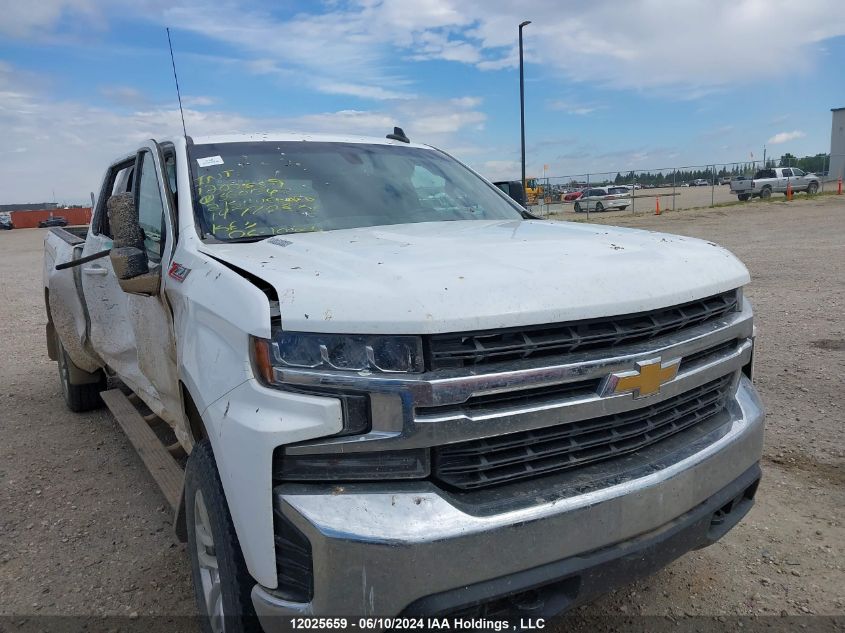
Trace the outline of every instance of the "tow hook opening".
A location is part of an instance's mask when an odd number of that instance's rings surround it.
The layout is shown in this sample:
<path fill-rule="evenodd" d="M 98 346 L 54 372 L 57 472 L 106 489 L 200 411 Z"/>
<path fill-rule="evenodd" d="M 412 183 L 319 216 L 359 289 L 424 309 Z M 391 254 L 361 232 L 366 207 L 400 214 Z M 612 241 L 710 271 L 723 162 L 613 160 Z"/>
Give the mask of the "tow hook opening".
<path fill-rule="evenodd" d="M 551 615 L 562 612 L 568 608 L 579 595 L 581 587 L 581 576 L 572 576 L 561 580 L 513 594 L 507 597 L 502 601 L 507 603 L 510 609 L 504 608 L 507 612 L 534 616 L 541 615 Z M 495 602 L 490 606 L 495 612 Z"/>
<path fill-rule="evenodd" d="M 708 536 L 718 538 L 717 534 L 719 535 L 728 529 L 740 519 L 750 507 L 756 493 L 759 483 L 759 479 L 757 479 L 741 493 L 732 499 L 714 512 L 711 519 L 710 528 Z"/>

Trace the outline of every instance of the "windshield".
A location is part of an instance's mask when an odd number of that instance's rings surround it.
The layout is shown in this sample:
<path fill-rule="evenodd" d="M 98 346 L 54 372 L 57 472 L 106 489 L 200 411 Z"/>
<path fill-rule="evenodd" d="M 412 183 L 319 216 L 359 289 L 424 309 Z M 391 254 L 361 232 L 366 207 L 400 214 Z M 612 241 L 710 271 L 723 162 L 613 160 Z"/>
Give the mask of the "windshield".
<path fill-rule="evenodd" d="M 193 145 L 190 149 L 195 198 L 204 234 L 222 240 L 268 237 L 274 235 L 406 223 L 459 220 L 520 219 L 519 209 L 494 188 L 455 160 L 435 150 L 419 148 L 372 144 L 313 142 L 267 142 Z"/>

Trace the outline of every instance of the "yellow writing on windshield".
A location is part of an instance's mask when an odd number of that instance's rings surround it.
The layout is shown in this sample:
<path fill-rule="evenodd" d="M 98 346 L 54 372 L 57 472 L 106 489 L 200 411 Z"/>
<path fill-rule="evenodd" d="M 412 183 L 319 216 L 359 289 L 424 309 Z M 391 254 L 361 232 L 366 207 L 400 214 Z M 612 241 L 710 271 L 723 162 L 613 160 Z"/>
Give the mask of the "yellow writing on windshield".
<path fill-rule="evenodd" d="M 310 222 L 308 227 L 300 226 L 301 219 L 313 215 L 316 198 L 310 186 L 300 182 L 289 185 L 282 179 L 274 177 L 258 180 L 251 180 L 240 178 L 236 170 L 227 168 L 210 174 L 203 174 L 195 179 L 197 200 L 203 207 L 213 235 L 222 239 L 235 239 L 244 237 L 267 236 L 304 230 L 315 230 Z"/>

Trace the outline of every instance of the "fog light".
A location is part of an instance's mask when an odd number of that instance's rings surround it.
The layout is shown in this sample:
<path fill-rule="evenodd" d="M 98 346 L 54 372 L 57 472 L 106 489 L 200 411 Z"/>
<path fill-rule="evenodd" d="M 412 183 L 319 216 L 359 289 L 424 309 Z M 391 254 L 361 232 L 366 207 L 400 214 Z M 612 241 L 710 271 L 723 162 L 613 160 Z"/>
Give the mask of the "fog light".
<path fill-rule="evenodd" d="M 430 471 L 428 451 L 424 449 L 371 452 L 295 455 L 286 454 L 282 447 L 274 452 L 274 478 L 283 481 L 340 481 L 402 479 L 417 479 L 427 477 Z"/>

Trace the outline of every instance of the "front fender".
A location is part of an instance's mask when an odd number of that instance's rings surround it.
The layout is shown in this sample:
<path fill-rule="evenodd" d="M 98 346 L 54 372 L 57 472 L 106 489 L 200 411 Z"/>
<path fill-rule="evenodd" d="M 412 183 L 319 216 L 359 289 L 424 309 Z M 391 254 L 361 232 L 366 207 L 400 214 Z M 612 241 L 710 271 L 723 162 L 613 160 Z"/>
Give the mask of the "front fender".
<path fill-rule="evenodd" d="M 271 315 L 268 297 L 256 286 L 233 269 L 202 253 L 177 252 L 173 259 L 190 272 L 180 281 L 167 278 L 167 293 L 174 311 L 179 377 L 193 399 L 212 447 L 229 509 L 248 569 L 255 580 L 270 588 L 277 586 L 272 501 L 272 454 L 276 446 L 337 433 L 342 429 L 342 407 L 337 399 L 290 393 L 262 386 L 254 379 L 249 354 L 250 336 L 269 338 Z"/>

